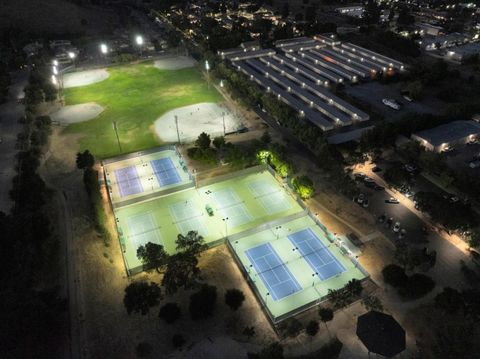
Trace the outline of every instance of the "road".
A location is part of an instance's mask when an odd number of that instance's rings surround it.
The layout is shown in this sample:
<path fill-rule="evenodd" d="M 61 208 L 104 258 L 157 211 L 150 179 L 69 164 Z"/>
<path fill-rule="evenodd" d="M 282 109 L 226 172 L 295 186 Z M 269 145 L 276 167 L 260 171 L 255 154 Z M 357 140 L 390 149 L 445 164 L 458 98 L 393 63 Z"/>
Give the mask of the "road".
<path fill-rule="evenodd" d="M 23 97 L 23 90 L 27 83 L 28 77 L 28 71 L 19 71 L 11 74 L 12 78 L 12 84 L 9 89 L 8 99 L 6 103 L 0 105 L 0 210 L 6 213 L 10 211 L 13 203 L 10 199 L 9 194 L 12 184 L 12 180 L 15 174 L 15 156 L 17 152 L 16 145 L 17 134 L 21 131 L 22 126 L 18 121 L 20 117 L 24 115 L 25 105 L 17 103 L 17 98 Z"/>

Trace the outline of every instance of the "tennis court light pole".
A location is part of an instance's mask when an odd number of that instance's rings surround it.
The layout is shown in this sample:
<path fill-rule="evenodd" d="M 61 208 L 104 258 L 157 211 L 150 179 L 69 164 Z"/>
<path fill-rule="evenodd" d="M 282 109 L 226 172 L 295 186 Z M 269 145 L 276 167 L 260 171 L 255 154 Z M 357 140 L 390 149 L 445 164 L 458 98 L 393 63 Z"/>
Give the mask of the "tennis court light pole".
<path fill-rule="evenodd" d="M 118 133 L 117 123 L 118 122 L 114 121 L 113 120 L 112 125 L 116 135 L 117 141 L 119 147 L 120 153 L 124 152 L 122 150 L 120 141 Z"/>
<path fill-rule="evenodd" d="M 208 90 L 210 90 L 210 86 L 209 75 L 210 66 L 208 60 L 206 60 L 205 63 L 205 68 L 207 72 L 207 82 Z"/>
<path fill-rule="evenodd" d="M 178 125 L 178 116 L 176 115 L 174 116 L 176 128 L 177 134 L 177 141 L 178 139 L 177 143 L 180 144 L 179 128 Z"/>
<path fill-rule="evenodd" d="M 227 238 L 228 236 L 228 227 L 227 223 L 229 219 L 229 217 L 224 217 L 226 218 L 222 218 L 222 220 L 225 224 L 225 233 L 226 233 L 225 237 Z"/>

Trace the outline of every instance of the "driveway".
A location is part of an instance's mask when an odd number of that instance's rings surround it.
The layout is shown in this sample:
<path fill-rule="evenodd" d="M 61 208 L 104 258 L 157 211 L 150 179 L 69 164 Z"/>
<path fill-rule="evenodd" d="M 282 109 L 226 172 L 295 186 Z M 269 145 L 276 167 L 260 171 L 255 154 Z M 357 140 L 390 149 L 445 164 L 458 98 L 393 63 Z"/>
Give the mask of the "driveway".
<path fill-rule="evenodd" d="M 21 130 L 22 126 L 18 121 L 20 117 L 24 115 L 25 106 L 17 103 L 17 98 L 23 97 L 23 90 L 27 83 L 28 75 L 27 71 L 21 71 L 11 74 L 12 78 L 12 84 L 9 90 L 8 99 L 6 103 L 0 105 L 0 136 L 1 140 L 0 145 L 0 210 L 6 213 L 10 211 L 13 203 L 10 199 L 9 194 L 12 184 L 12 180 L 15 174 L 15 156 L 17 151 L 15 147 L 17 135 Z"/>

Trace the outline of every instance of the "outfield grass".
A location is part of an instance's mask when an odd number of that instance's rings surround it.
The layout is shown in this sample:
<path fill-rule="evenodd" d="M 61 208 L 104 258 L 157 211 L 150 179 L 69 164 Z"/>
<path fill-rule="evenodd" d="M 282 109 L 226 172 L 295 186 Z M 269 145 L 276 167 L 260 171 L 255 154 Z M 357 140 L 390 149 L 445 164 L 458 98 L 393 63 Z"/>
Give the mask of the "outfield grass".
<path fill-rule="evenodd" d="M 120 153 L 113 128 L 112 122 L 116 120 L 123 153 L 150 148 L 162 144 L 155 136 L 153 130 L 153 122 L 164 113 L 176 108 L 202 102 L 219 102 L 223 99 L 213 86 L 209 90 L 205 81 L 198 70 L 194 68 L 190 68 L 172 71 L 159 70 L 151 64 L 140 64 L 109 68 L 110 77 L 104 81 L 87 86 L 65 89 L 66 104 L 70 105 L 91 102 L 95 102 L 104 107 L 104 112 L 94 119 L 86 122 L 73 124 L 66 128 L 65 132 L 83 135 L 80 141 L 81 150 L 88 149 L 98 157 L 103 158 L 114 156 Z"/>

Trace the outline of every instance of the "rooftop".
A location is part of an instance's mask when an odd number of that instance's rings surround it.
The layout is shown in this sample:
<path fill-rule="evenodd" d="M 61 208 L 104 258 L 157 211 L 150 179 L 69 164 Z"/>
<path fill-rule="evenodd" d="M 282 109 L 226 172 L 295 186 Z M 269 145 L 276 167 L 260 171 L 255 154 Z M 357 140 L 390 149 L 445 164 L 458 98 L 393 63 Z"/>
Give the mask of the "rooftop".
<path fill-rule="evenodd" d="M 434 146 L 438 146 L 442 144 L 451 142 L 468 136 L 474 134 L 480 134 L 480 124 L 470 121 L 460 120 L 462 121 L 455 121 L 427 130 L 412 134 L 428 142 Z"/>

